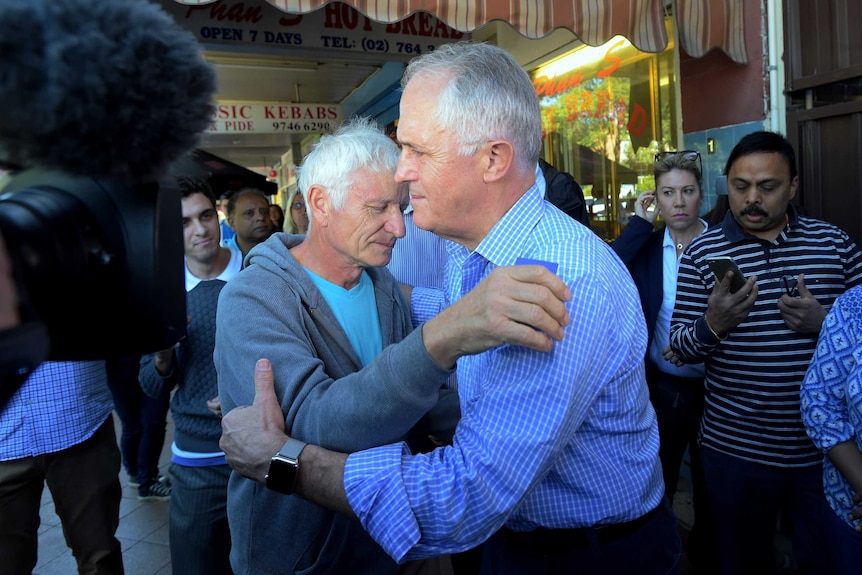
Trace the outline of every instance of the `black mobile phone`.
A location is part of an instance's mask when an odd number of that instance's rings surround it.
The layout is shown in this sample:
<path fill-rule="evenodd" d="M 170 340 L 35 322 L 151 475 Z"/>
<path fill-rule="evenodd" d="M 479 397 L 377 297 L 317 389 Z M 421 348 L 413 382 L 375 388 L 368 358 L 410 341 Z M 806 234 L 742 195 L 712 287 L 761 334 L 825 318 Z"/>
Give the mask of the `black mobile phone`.
<path fill-rule="evenodd" d="M 732 271 L 734 275 L 730 288 L 731 293 L 735 292 L 745 285 L 745 278 L 731 257 L 727 256 L 707 257 L 707 262 L 711 270 L 715 276 L 717 282 L 721 282 L 728 271 Z"/>

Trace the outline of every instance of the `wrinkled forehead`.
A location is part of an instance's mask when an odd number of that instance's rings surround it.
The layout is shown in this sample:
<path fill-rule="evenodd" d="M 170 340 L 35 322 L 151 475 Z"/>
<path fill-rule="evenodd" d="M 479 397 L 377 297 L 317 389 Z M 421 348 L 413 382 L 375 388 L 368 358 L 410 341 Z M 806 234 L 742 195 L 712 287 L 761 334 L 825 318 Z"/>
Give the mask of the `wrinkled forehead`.
<path fill-rule="evenodd" d="M 353 174 L 351 191 L 348 195 L 348 200 L 359 204 L 380 203 L 400 203 L 407 194 L 406 187 L 395 181 L 393 174 L 385 170 L 379 172 L 366 169 L 360 169 Z"/>
<path fill-rule="evenodd" d="M 696 174 L 687 169 L 674 168 L 667 172 L 659 175 L 656 180 L 656 186 L 659 187 L 665 186 L 672 187 L 699 186 L 698 180 Z"/>
<path fill-rule="evenodd" d="M 432 82 L 433 78 L 418 77 L 411 80 L 403 92 L 400 104 L 400 115 L 396 135 L 399 142 L 404 143 L 410 143 L 426 134 L 438 125 L 436 109 L 443 86 L 440 82 Z"/>

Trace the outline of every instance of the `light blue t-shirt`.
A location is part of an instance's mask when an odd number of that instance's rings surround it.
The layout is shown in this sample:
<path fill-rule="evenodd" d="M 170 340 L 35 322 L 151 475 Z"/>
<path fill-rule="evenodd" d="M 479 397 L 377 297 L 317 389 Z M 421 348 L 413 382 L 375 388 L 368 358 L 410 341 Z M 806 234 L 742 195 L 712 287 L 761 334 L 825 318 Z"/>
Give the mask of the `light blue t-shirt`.
<path fill-rule="evenodd" d="M 361 274 L 359 284 L 351 289 L 347 290 L 315 274 L 306 268 L 305 270 L 321 293 L 345 332 L 363 367 L 371 363 L 383 348 L 380 324 L 372 280 L 364 270 Z"/>

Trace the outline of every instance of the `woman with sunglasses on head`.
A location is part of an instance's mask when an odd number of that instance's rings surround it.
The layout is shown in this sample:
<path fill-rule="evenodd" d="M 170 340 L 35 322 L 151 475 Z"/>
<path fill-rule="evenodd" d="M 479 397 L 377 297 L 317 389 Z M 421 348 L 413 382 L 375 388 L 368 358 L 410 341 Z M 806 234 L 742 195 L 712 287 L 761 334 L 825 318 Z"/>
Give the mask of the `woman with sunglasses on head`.
<path fill-rule="evenodd" d="M 304 199 L 301 193 L 296 189 L 290 194 L 287 206 L 290 215 L 286 219 L 284 227 L 284 231 L 291 234 L 306 234 L 308 229 L 309 220 Z"/>
<path fill-rule="evenodd" d="M 681 256 L 692 240 L 706 230 L 708 224 L 698 216 L 703 199 L 701 160 L 699 153 L 691 151 L 659 153 L 654 164 L 655 189 L 640 194 L 635 203 L 635 214 L 612 246 L 630 271 L 637 286 L 647 324 L 649 339 L 645 361 L 650 397 L 656 412 L 660 436 L 660 453 L 667 497 L 673 501 L 686 448 L 690 451 L 696 525 L 689 537 L 687 551 L 692 562 L 697 562 L 698 573 L 708 573 L 715 563 L 716 550 L 706 548 L 714 540 L 705 492 L 697 442 L 697 433 L 703 409 L 703 364 L 688 364 L 678 367 L 663 357 L 669 342 L 670 323 L 674 308 L 678 266 Z M 660 213 L 665 225 L 655 229 L 656 218 Z"/>

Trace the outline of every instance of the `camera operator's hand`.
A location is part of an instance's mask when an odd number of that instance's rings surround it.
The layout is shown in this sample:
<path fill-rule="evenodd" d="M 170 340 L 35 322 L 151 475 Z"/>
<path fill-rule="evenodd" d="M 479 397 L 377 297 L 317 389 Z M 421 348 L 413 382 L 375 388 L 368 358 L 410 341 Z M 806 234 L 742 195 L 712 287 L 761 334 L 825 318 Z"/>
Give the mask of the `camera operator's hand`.
<path fill-rule="evenodd" d="M 2 236 L 0 236 L 0 330 L 15 327 L 20 324 L 19 303 L 16 285 L 12 274 L 11 263 Z"/>

